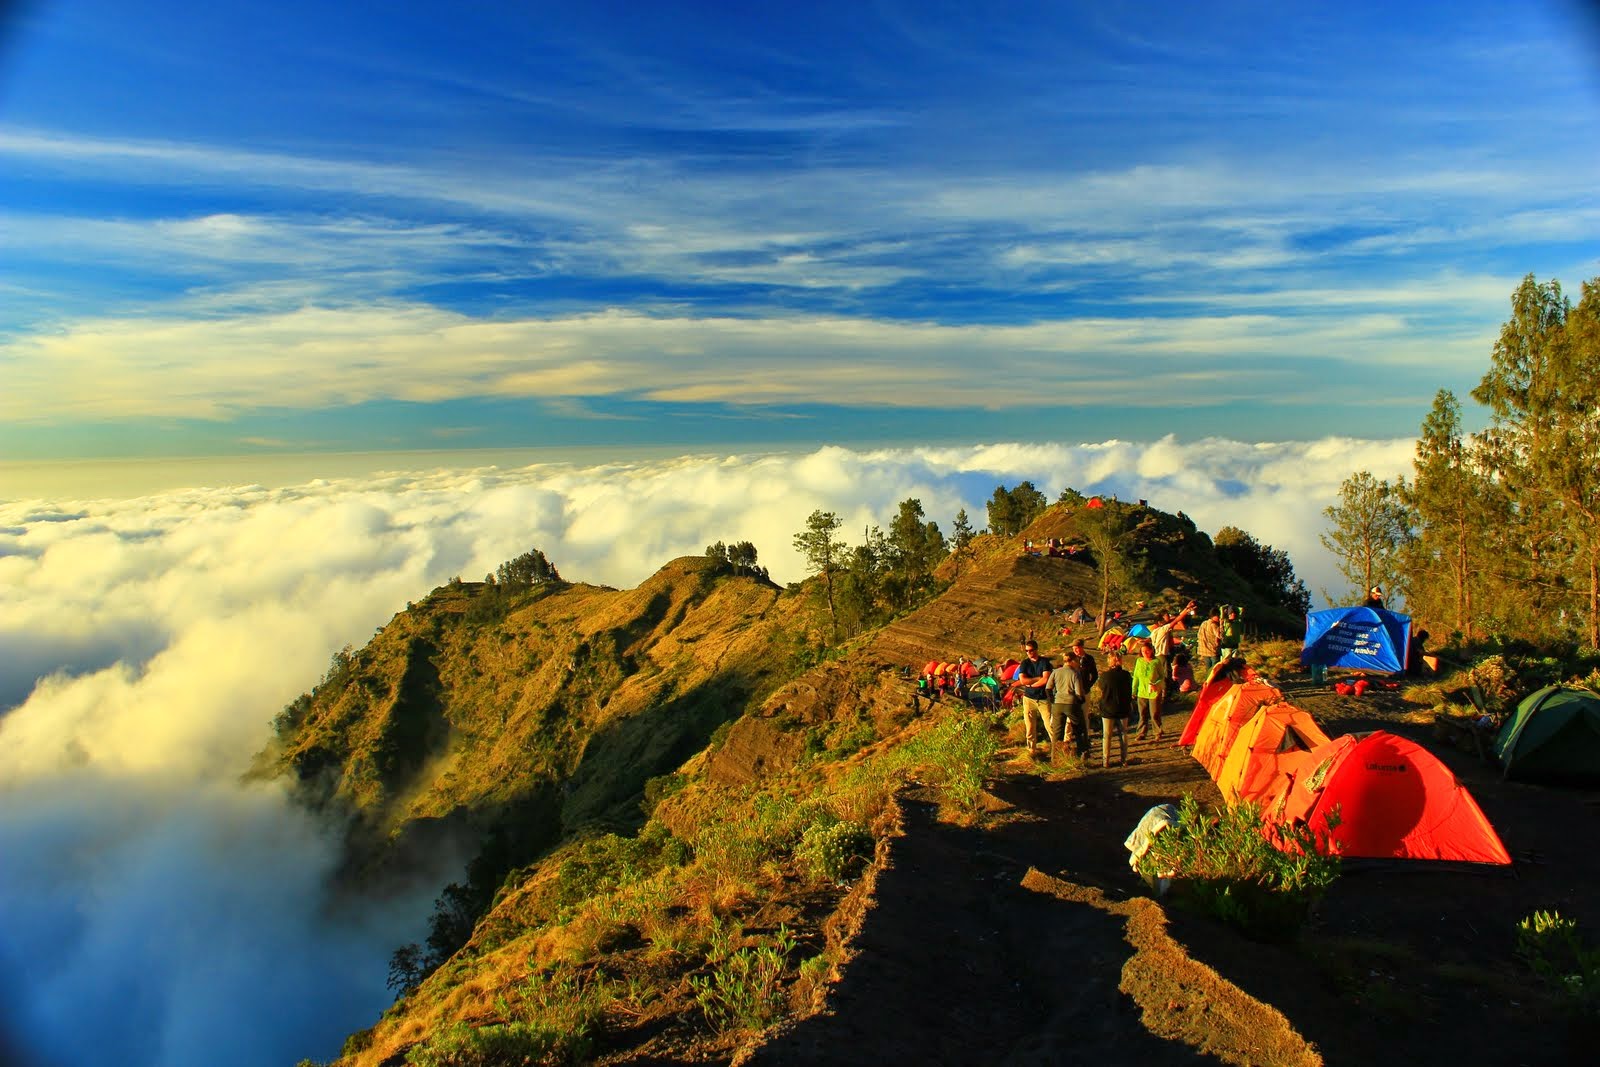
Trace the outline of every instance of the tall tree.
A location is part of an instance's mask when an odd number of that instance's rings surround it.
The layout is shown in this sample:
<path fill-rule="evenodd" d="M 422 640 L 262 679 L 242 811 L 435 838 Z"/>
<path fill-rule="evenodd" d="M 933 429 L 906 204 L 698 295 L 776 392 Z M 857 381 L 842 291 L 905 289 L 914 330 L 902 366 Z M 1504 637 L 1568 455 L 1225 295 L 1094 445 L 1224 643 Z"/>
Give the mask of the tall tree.
<path fill-rule="evenodd" d="M 1135 533 L 1135 525 L 1125 505 L 1107 504 L 1104 508 L 1084 510 L 1080 529 L 1092 557 L 1101 594 L 1098 628 L 1102 633 L 1107 625 L 1112 597 L 1121 595 L 1138 587 L 1145 578 L 1148 564 L 1143 553 L 1138 549 Z"/>
<path fill-rule="evenodd" d="M 825 512 L 819 509 L 808 517 L 805 528 L 794 536 L 794 547 L 802 554 L 809 572 L 822 575 L 830 617 L 831 640 L 837 640 L 838 626 L 834 595 L 834 574 L 845 546 L 836 536 L 843 523 L 835 512 Z"/>
<path fill-rule="evenodd" d="M 1444 605 L 1436 605 L 1429 589 L 1444 588 L 1451 592 L 1449 607 L 1457 631 L 1470 639 L 1475 631 L 1474 597 L 1490 511 L 1493 488 L 1483 470 L 1475 447 L 1463 436 L 1460 404 L 1449 389 L 1440 389 L 1422 425 L 1413 462 L 1415 474 L 1407 500 L 1418 523 L 1417 551 L 1406 568 L 1407 606 L 1415 612 L 1443 613 Z M 1434 573 L 1443 573 L 1447 581 L 1434 582 Z"/>
<path fill-rule="evenodd" d="M 1350 582 L 1357 596 L 1374 586 L 1397 587 L 1401 584 L 1401 554 L 1411 538 L 1410 514 L 1404 502 L 1403 488 L 1375 478 L 1364 469 L 1346 479 L 1341 486 L 1339 503 L 1323 510 L 1333 526 L 1320 536 L 1321 543 L 1336 557 L 1341 574 Z"/>
<path fill-rule="evenodd" d="M 1245 580 L 1265 601 L 1282 605 L 1302 615 L 1310 611 L 1311 598 L 1304 582 L 1297 577 L 1287 552 L 1258 542 L 1252 535 L 1236 527 L 1227 526 L 1219 530 L 1213 541 L 1217 558 Z"/>
<path fill-rule="evenodd" d="M 962 508 L 958 512 L 952 524 L 952 530 L 949 543 L 951 554 L 954 560 L 954 569 L 955 577 L 959 578 L 962 562 L 972 557 L 972 545 L 976 535 L 966 510 Z"/>
<path fill-rule="evenodd" d="M 897 515 L 891 523 L 888 540 L 894 568 L 901 580 L 904 599 L 914 598 L 927 584 L 933 569 L 946 550 L 945 540 L 936 523 L 926 520 L 920 499 L 909 498 L 900 503 Z"/>
<path fill-rule="evenodd" d="M 987 506 L 989 531 L 1005 537 L 1016 536 L 1047 509 L 1049 502 L 1031 481 L 1025 480 L 1009 490 L 1003 485 L 997 486 Z"/>
<path fill-rule="evenodd" d="M 1511 500 L 1511 514 L 1525 543 L 1534 595 L 1550 598 L 1553 616 L 1581 605 L 1589 645 L 1600 645 L 1600 481 L 1595 476 L 1600 453 L 1597 401 L 1600 397 L 1600 278 L 1584 283 L 1579 306 L 1573 309 L 1555 280 L 1540 285 L 1529 274 L 1512 296 L 1512 314 L 1495 345 L 1490 368 L 1472 395 L 1490 409 L 1492 424 L 1486 436 L 1492 442 L 1496 473 Z"/>

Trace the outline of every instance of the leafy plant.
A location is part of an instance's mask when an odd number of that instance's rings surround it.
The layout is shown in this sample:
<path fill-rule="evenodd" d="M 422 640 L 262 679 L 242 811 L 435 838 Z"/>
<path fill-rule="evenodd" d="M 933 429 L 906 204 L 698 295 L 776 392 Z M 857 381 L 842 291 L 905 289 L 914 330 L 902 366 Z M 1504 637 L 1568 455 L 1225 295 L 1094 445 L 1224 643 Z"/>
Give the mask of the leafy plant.
<path fill-rule="evenodd" d="M 959 807 L 970 811 L 975 808 L 999 744 L 986 719 L 978 715 L 959 713 L 909 742 L 904 750 L 904 758 L 914 764 L 926 765 L 932 770 L 935 783 L 941 786 L 950 800 Z"/>
<path fill-rule="evenodd" d="M 842 821 L 827 825 L 813 825 L 805 831 L 795 851 L 795 857 L 813 878 L 834 882 L 843 882 L 859 873 L 871 859 L 874 849 L 874 841 L 870 832 L 856 824 Z"/>
<path fill-rule="evenodd" d="M 779 926 L 774 943 L 732 951 L 716 964 L 709 975 L 690 977 L 697 1004 L 708 1024 L 720 1033 L 736 1029 L 760 1030 L 771 1024 L 782 1013 L 783 997 L 781 982 L 786 969 L 787 957 L 795 947 L 794 934 L 785 926 Z"/>
<path fill-rule="evenodd" d="M 588 1053 L 589 1045 L 584 1038 L 565 1034 L 544 1025 L 516 1022 L 475 1027 L 463 1022 L 458 1022 L 411 1049 L 406 1056 L 406 1062 L 414 1067 L 498 1067 L 505 1064 L 549 1064 L 578 1062 Z"/>
<path fill-rule="evenodd" d="M 1209 815 L 1190 794 L 1180 803 L 1178 823 L 1157 834 L 1139 863 L 1139 872 L 1148 879 L 1171 878 L 1176 902 L 1235 927 L 1260 940 L 1279 940 L 1294 936 L 1310 908 L 1340 873 L 1340 860 L 1326 837 L 1320 839 L 1305 827 L 1266 823 L 1255 806 L 1243 803 Z M 1330 834 L 1339 824 L 1338 813 L 1327 816 Z"/>
<path fill-rule="evenodd" d="M 1600 1014 L 1600 950 L 1589 948 L 1584 942 L 1575 920 L 1564 918 L 1558 912 L 1538 910 L 1519 922 L 1517 934 L 1517 953 L 1541 979 L 1551 986 L 1569 1006 L 1585 1014 Z"/>

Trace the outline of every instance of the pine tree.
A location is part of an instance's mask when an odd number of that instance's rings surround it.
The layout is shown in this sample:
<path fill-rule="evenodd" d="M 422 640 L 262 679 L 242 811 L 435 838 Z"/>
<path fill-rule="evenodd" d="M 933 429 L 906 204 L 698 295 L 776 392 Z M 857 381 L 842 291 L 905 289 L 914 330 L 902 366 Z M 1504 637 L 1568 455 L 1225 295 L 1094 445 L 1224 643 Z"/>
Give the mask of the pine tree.
<path fill-rule="evenodd" d="M 823 577 L 830 617 L 831 639 L 837 640 L 838 627 L 834 593 L 834 574 L 846 545 L 835 536 L 842 525 L 842 521 L 835 512 L 825 512 L 818 509 L 809 516 L 805 528 L 794 536 L 794 544 L 805 560 L 808 570 Z"/>
<path fill-rule="evenodd" d="M 1549 617 L 1582 603 L 1589 645 L 1600 645 L 1600 481 L 1596 474 L 1600 451 L 1600 279 L 1584 283 L 1579 307 L 1573 309 L 1555 280 L 1539 285 L 1530 273 L 1512 296 L 1512 313 L 1494 347 L 1490 367 L 1472 395 L 1490 409 L 1492 424 L 1486 435 L 1497 481 L 1504 488 L 1527 568 L 1524 586 L 1542 616 Z"/>
<path fill-rule="evenodd" d="M 965 508 L 959 510 L 952 524 L 952 530 L 949 544 L 954 563 L 955 577 L 959 578 L 962 562 L 972 557 L 972 545 L 976 535 Z"/>
<path fill-rule="evenodd" d="M 1443 605 L 1431 590 L 1446 589 L 1450 591 L 1449 606 L 1456 630 L 1470 639 L 1476 631 L 1474 605 L 1476 588 L 1485 580 L 1480 576 L 1487 525 L 1494 488 L 1481 466 L 1482 458 L 1471 441 L 1463 436 L 1460 404 L 1449 389 L 1440 389 L 1422 425 L 1413 463 L 1415 475 L 1406 501 L 1415 515 L 1419 533 L 1406 572 L 1407 605 L 1413 612 L 1444 615 Z M 1448 580 L 1434 581 L 1435 574 L 1442 574 Z"/>
<path fill-rule="evenodd" d="M 1374 586 L 1399 588 L 1402 584 L 1401 556 L 1411 538 L 1410 513 L 1404 502 L 1404 481 L 1398 487 L 1374 478 L 1370 472 L 1363 470 L 1346 479 L 1341 486 L 1339 503 L 1323 510 L 1333 526 L 1320 537 L 1321 543 L 1336 557 L 1341 574 L 1350 582 L 1358 597 Z"/>

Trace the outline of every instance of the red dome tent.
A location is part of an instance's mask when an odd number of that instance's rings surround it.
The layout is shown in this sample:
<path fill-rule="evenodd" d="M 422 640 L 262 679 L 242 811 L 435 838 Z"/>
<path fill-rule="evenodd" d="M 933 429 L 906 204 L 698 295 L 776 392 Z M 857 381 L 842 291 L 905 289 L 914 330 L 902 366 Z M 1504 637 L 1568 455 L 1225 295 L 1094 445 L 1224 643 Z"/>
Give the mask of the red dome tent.
<path fill-rule="evenodd" d="M 1306 824 L 1319 838 L 1328 833 L 1326 814 L 1337 807 L 1340 823 L 1331 833 L 1339 855 L 1349 858 L 1390 858 L 1457 861 L 1509 865 L 1512 858 L 1473 798 L 1443 763 L 1421 746 L 1390 732 L 1379 732 L 1344 735 L 1311 751 L 1297 773 L 1290 773 L 1262 812 L 1270 822 Z"/>

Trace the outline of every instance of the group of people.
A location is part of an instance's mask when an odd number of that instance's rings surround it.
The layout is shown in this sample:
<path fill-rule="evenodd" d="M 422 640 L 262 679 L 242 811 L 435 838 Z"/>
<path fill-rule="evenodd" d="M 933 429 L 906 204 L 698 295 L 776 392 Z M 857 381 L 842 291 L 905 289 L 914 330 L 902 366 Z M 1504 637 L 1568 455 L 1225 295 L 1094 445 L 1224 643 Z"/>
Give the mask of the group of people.
<path fill-rule="evenodd" d="M 1107 667 L 1102 673 L 1081 639 L 1076 640 L 1058 667 L 1039 653 L 1037 642 L 1030 638 L 1023 643 L 1024 658 L 1010 684 L 1019 695 L 1029 756 L 1037 759 L 1041 733 L 1052 756 L 1060 744 L 1068 743 L 1080 759 L 1091 754 L 1088 707 L 1095 702 L 1101 723 L 1101 766 L 1110 767 L 1112 737 L 1118 738 L 1118 765 L 1126 765 L 1130 723 L 1138 728 L 1133 740 L 1164 737 L 1163 714 L 1171 690 L 1194 683 L 1185 652 L 1172 635 L 1197 608 L 1192 600 L 1177 613 L 1162 612 L 1146 637 L 1135 638 L 1106 653 Z M 1201 627 L 1199 649 L 1208 677 L 1219 662 L 1238 653 L 1237 611 L 1227 612 L 1234 627 L 1230 634 L 1218 610 L 1214 610 Z"/>
<path fill-rule="evenodd" d="M 1146 637 L 1133 638 L 1105 652 L 1106 667 L 1103 671 L 1081 637 L 1074 641 L 1058 666 L 1042 655 L 1031 631 L 1023 643 L 1023 657 L 994 670 L 989 663 L 960 656 L 953 662 L 930 660 L 918 675 L 914 707 L 924 698 L 936 703 L 945 693 L 981 706 L 1020 706 L 1029 755 L 1038 759 L 1040 743 L 1047 744 L 1050 756 L 1066 743 L 1080 759 L 1091 756 L 1091 708 L 1100 720 L 1101 766 L 1110 767 L 1112 737 L 1117 739 L 1119 765 L 1126 765 L 1130 728 L 1135 740 L 1164 738 L 1163 715 L 1170 693 L 1189 690 L 1196 682 L 1187 651 L 1173 634 L 1197 608 L 1192 600 L 1176 613 L 1162 611 Z M 1201 662 L 1201 677 L 1209 678 L 1238 657 L 1242 636 L 1237 608 L 1213 608 L 1197 631 L 1196 652 Z"/>

